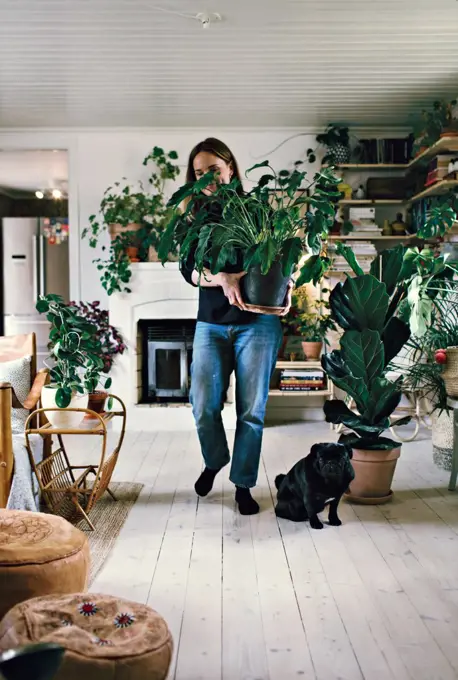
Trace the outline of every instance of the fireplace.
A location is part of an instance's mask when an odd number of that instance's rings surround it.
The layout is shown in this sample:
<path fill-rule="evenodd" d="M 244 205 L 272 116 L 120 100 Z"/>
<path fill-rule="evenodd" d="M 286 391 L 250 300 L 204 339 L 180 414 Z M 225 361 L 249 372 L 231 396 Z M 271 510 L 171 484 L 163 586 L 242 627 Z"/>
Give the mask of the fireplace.
<path fill-rule="evenodd" d="M 141 339 L 141 353 L 142 359 L 141 384 L 141 403 L 185 403 L 189 402 L 190 380 L 190 370 L 192 359 L 192 346 L 196 324 L 195 320 L 139 320 L 139 331 Z"/>

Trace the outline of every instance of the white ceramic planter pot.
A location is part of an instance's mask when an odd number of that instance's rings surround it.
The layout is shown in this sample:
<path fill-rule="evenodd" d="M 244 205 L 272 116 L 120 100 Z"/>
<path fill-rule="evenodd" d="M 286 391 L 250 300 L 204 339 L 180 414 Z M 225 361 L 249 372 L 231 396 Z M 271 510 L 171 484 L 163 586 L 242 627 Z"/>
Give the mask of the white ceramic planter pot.
<path fill-rule="evenodd" d="M 86 414 L 83 412 L 74 412 L 63 409 L 59 409 L 59 411 L 46 412 L 46 417 L 53 427 L 58 428 L 64 428 L 73 429 L 79 426 Z M 47 385 L 42 388 L 41 398 L 42 408 L 58 408 L 55 400 L 57 388 L 55 385 Z M 79 408 L 83 409 L 87 408 L 89 398 L 87 394 L 83 395 L 78 394 L 72 397 L 68 408 Z"/>

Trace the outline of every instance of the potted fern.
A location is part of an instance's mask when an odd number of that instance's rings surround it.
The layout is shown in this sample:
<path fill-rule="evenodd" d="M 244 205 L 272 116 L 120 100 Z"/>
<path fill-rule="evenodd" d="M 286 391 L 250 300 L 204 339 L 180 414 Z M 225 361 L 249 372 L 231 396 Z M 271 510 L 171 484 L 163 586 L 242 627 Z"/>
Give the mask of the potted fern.
<path fill-rule="evenodd" d="M 221 272 L 228 263 L 235 263 L 238 252 L 243 255 L 243 266 L 247 274 L 242 280 L 245 303 L 254 307 L 270 308 L 273 313 L 283 306 L 292 273 L 308 253 L 309 259 L 301 264 L 297 282 L 298 286 L 318 276 L 316 264 L 323 242 L 334 222 L 335 204 L 340 195 L 336 187 L 339 182 L 330 168 L 317 173 L 312 182 L 306 182 L 306 172 L 299 170 L 299 161 L 292 172 L 282 171 L 277 174 L 266 160 L 247 171 L 247 177 L 256 168 L 265 168 L 269 171 L 262 176 L 251 191 L 245 192 L 236 178 L 228 184 L 218 184 L 215 192 L 207 197 L 201 191 L 217 181 L 211 172 L 194 182 L 185 184 L 172 197 L 168 204 L 174 209 L 174 215 L 161 240 L 159 255 L 164 264 L 171 249 L 179 249 L 181 259 L 185 261 L 193 252 L 197 271 L 202 277 L 206 268 L 213 274 Z M 182 202 L 186 202 L 185 210 L 181 210 Z"/>
<path fill-rule="evenodd" d="M 38 298 L 36 308 L 39 313 L 45 314 L 50 326 L 49 344 L 50 350 L 49 364 L 51 384 L 43 387 L 41 398 L 43 408 L 57 409 L 47 413 L 48 420 L 55 427 L 76 428 L 85 416 L 85 412 L 66 411 L 67 408 L 78 409 L 87 409 L 89 394 L 95 391 L 100 382 L 106 390 L 111 386 L 111 378 L 102 379 L 101 375 L 104 368 L 104 362 L 101 356 L 101 343 L 97 336 L 97 327 L 79 314 L 76 308 L 65 303 L 59 295 L 49 294 Z"/>

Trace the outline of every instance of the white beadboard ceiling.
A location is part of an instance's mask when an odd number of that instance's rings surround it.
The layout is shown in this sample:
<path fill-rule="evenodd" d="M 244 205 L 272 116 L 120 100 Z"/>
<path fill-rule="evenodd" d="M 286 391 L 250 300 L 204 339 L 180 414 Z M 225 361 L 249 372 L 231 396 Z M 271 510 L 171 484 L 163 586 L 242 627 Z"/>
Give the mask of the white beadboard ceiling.
<path fill-rule="evenodd" d="M 438 97 L 453 98 L 458 92 L 458 0 L 0 0 L 0 127 L 122 127 L 126 126 L 207 127 L 316 127 L 333 120 L 361 126 L 409 126 L 415 114 Z M 219 12 L 223 19 L 204 31 L 199 22 L 178 14 L 195 15 L 201 12 Z"/>

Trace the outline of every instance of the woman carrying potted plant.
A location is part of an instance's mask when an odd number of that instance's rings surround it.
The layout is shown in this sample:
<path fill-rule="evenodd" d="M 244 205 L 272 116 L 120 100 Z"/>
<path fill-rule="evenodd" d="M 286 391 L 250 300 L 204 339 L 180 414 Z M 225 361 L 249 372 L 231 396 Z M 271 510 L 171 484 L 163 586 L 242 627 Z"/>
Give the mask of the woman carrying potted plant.
<path fill-rule="evenodd" d="M 195 485 L 196 494 L 206 496 L 212 488 L 216 474 L 231 460 L 221 415 L 231 373 L 235 370 L 237 412 L 238 416 L 231 467 L 230 478 L 236 487 L 236 500 L 241 514 L 250 515 L 259 512 L 259 504 L 252 498 L 250 489 L 256 485 L 261 449 L 264 418 L 270 379 L 275 363 L 282 336 L 279 316 L 263 315 L 247 312 L 239 283 L 244 275 L 242 253 L 238 253 L 236 260 L 224 267 L 224 271 L 214 274 L 207 267 L 201 277 L 196 268 L 195 253 L 191 252 L 181 269 L 183 276 L 191 285 L 200 286 L 198 320 L 194 341 L 191 380 L 191 401 L 204 460 L 205 468 Z M 229 184 L 234 177 L 242 182 L 235 157 L 225 144 L 215 139 L 206 139 L 192 150 L 188 161 L 187 182 L 193 182 L 213 171 L 221 183 Z M 201 190 L 209 197 L 217 188 L 211 184 Z M 284 312 L 289 310 L 290 295 Z"/>
<path fill-rule="evenodd" d="M 273 173 L 263 175 L 251 192 L 244 192 L 237 163 L 231 151 L 221 141 L 210 138 L 197 145 L 190 154 L 186 184 L 175 193 L 169 204 L 176 209 L 185 202 L 184 214 L 177 212 L 166 231 L 160 245 L 159 254 L 163 262 L 172 248 L 179 246 L 182 274 L 190 284 L 200 287 L 198 321 L 194 342 L 193 364 L 191 374 L 191 400 L 206 468 L 195 484 L 196 493 L 204 497 L 211 490 L 216 474 L 230 459 L 221 413 L 231 374 L 235 370 L 237 411 L 238 417 L 230 477 L 236 488 L 236 501 L 242 514 L 256 514 L 260 508 L 249 492 L 256 483 L 261 450 L 264 418 L 270 380 L 282 338 L 279 316 L 288 312 L 291 302 L 291 276 L 307 245 L 312 253 L 321 251 L 321 235 L 332 226 L 335 210 L 330 197 L 337 199 L 339 195 L 334 189 L 337 182 L 330 173 L 319 174 L 313 198 L 297 193 L 306 173 L 283 171 L 278 177 L 266 161 L 254 167 L 268 167 Z M 316 266 L 319 258 L 315 254 L 302 269 L 304 283 L 319 275 Z M 310 202 L 315 208 L 315 214 L 303 211 Z M 274 180 L 277 192 L 270 192 L 268 186 Z M 299 235 L 307 226 L 307 237 Z"/>

